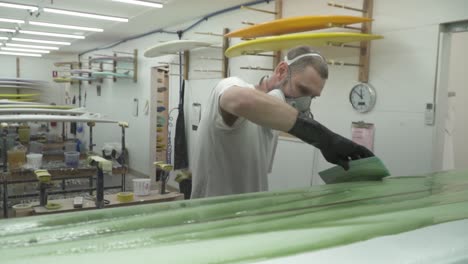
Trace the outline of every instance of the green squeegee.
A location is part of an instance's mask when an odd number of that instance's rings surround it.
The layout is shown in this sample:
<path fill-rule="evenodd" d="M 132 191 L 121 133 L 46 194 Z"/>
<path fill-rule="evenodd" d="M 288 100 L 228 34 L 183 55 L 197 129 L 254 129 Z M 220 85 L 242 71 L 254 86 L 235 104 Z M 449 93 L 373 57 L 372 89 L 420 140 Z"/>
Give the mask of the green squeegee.
<path fill-rule="evenodd" d="M 340 166 L 336 166 L 326 170 L 319 172 L 319 174 L 323 181 L 327 184 L 346 182 L 359 181 L 373 181 L 380 180 L 385 177 L 390 175 L 388 170 L 383 163 L 378 157 L 371 157 L 369 158 L 361 159 L 352 161 L 349 163 L 350 167 L 348 171 L 346 171 Z"/>

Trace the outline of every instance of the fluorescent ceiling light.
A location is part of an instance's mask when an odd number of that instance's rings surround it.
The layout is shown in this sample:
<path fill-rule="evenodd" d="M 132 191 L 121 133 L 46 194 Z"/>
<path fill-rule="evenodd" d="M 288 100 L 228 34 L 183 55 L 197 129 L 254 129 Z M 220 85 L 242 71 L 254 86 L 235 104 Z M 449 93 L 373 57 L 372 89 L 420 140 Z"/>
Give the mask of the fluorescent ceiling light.
<path fill-rule="evenodd" d="M 40 40 L 34 39 L 16 38 L 12 38 L 13 41 L 27 42 L 38 43 L 48 44 L 65 45 L 71 45 L 71 43 L 67 42 L 52 41 Z"/>
<path fill-rule="evenodd" d="M 0 37 L 0 40 L 8 40 L 8 37 Z"/>
<path fill-rule="evenodd" d="M 14 23 L 23 24 L 24 22 L 24 20 L 10 19 L 4 18 L 0 18 L 0 22 Z"/>
<path fill-rule="evenodd" d="M 114 2 L 119 2 L 131 4 L 138 5 L 146 6 L 150 7 L 161 8 L 163 7 L 163 4 L 155 2 L 144 1 L 140 0 L 111 0 Z"/>
<path fill-rule="evenodd" d="M 20 9 L 24 9 L 33 11 L 37 11 L 38 9 L 38 7 L 26 5 L 18 4 L 9 3 L 5 2 L 0 2 L 0 6 L 3 7 L 15 8 Z"/>
<path fill-rule="evenodd" d="M 85 37 L 84 36 L 65 34 L 53 33 L 36 31 L 22 30 L 18 31 L 23 34 L 38 35 L 45 36 L 49 36 L 65 38 L 81 39 L 85 39 Z"/>
<path fill-rule="evenodd" d="M 29 21 L 28 23 L 32 25 L 42 26 L 49 27 L 59 28 L 72 29 L 86 31 L 99 32 L 103 32 L 104 30 L 99 28 L 95 28 L 78 26 L 67 25 L 55 24 L 51 23 L 39 22 Z"/>
<path fill-rule="evenodd" d="M 6 55 L 23 56 L 40 57 L 42 57 L 42 55 L 40 54 L 27 53 L 11 52 L 6 52 L 0 51 L 0 55 Z"/>
<path fill-rule="evenodd" d="M 8 29 L 0 28 L 0 32 L 9 32 L 13 33 L 17 31 L 13 29 Z"/>
<path fill-rule="evenodd" d="M 7 43 L 4 45 L 11 47 L 31 48 L 39 49 L 50 50 L 59 50 L 59 48 L 57 47 L 46 46 L 34 45 L 14 44 L 16 43 Z"/>
<path fill-rule="evenodd" d="M 107 20 L 121 22 L 128 22 L 128 19 L 126 18 L 117 17 L 101 15 L 95 14 L 72 11 L 58 9 L 48 8 L 43 8 L 44 12 L 51 13 L 61 14 L 66 15 L 84 17 L 96 19 Z"/>
<path fill-rule="evenodd" d="M 41 53 L 45 54 L 50 53 L 50 51 L 44 50 L 36 50 L 30 49 L 14 48 L 2 47 L 1 50 L 12 51 L 26 52 L 37 53 Z"/>

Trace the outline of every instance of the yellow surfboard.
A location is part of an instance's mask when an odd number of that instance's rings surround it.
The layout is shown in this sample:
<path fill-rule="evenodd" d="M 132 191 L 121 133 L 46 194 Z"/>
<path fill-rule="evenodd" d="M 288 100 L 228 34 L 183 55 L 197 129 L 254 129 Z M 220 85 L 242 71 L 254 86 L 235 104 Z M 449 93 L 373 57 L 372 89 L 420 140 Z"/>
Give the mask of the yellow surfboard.
<path fill-rule="evenodd" d="M 338 32 L 320 32 L 318 33 L 308 33 L 292 34 L 280 36 L 261 38 L 240 43 L 229 48 L 225 53 L 226 57 L 234 57 L 244 55 L 249 55 L 272 51 L 277 51 L 284 50 L 304 45 L 311 46 L 325 46 L 329 44 L 339 44 L 372 40 L 384 38 L 380 35 L 356 33 Z"/>
<path fill-rule="evenodd" d="M 39 100 L 36 98 L 22 98 L 20 99 L 10 99 L 11 101 L 22 102 L 35 102 Z"/>
<path fill-rule="evenodd" d="M 330 15 L 324 15 L 322 16 L 302 16 L 280 19 L 255 25 L 240 29 L 226 34 L 225 37 L 256 38 L 256 37 L 271 36 L 315 30 L 323 29 L 333 27 L 340 27 L 352 24 L 373 21 L 369 18 L 352 16 Z"/>
<path fill-rule="evenodd" d="M 41 95 L 39 94 L 0 94 L 0 99 L 20 98 L 24 98 L 27 99 L 33 97 L 37 97 Z"/>

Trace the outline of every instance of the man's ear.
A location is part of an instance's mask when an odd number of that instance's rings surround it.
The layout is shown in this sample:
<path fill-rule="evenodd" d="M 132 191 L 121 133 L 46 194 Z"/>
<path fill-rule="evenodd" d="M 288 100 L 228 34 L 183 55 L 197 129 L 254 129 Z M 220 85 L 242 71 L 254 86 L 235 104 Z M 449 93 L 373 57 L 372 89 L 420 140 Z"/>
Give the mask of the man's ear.
<path fill-rule="evenodd" d="M 285 80 L 288 76 L 289 70 L 288 64 L 285 62 L 283 61 L 278 64 L 278 65 L 275 69 L 275 70 L 274 74 L 277 79 L 277 80 L 281 81 Z"/>

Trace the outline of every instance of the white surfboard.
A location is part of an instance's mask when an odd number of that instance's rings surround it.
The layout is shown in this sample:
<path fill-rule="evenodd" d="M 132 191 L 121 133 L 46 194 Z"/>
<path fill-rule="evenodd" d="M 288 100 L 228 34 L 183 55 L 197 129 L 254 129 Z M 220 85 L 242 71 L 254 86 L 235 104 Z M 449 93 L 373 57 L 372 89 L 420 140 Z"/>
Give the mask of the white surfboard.
<path fill-rule="evenodd" d="M 38 115 L 29 114 L 19 115 L 0 115 L 0 122 L 7 123 L 32 122 L 85 122 L 108 123 L 119 123 L 115 120 L 105 119 L 101 118 L 101 114 L 91 113 L 89 114 L 85 114 L 76 116 L 58 115 L 42 115 L 44 114 Z"/>
<path fill-rule="evenodd" d="M 134 58 L 131 56 L 98 56 L 90 59 L 90 63 L 97 63 L 109 61 L 126 62 L 134 62 Z"/>
<path fill-rule="evenodd" d="M 200 41 L 192 40 L 173 40 L 175 41 L 170 41 L 158 44 L 154 46 L 149 48 L 144 52 L 144 56 L 149 58 L 167 55 L 170 54 L 174 54 L 181 51 L 204 47 L 208 47 L 213 45 L 212 43 Z"/>
<path fill-rule="evenodd" d="M 0 106 L 15 105 L 32 105 L 36 106 L 41 105 L 46 105 L 42 103 L 30 102 L 23 102 L 14 100 L 4 99 L 0 99 Z"/>
<path fill-rule="evenodd" d="M 58 109 L 48 109 L 26 108 L 22 108 L 21 105 L 14 108 L 0 108 L 0 115 L 13 114 L 45 114 L 66 115 L 80 115 L 88 113 L 85 108 L 76 108 L 68 110 Z"/>
<path fill-rule="evenodd" d="M 16 81 L 12 81 L 0 80 L 0 85 L 4 85 L 19 86 L 29 86 L 40 87 L 45 85 L 45 83 L 40 83 L 28 82 Z"/>

